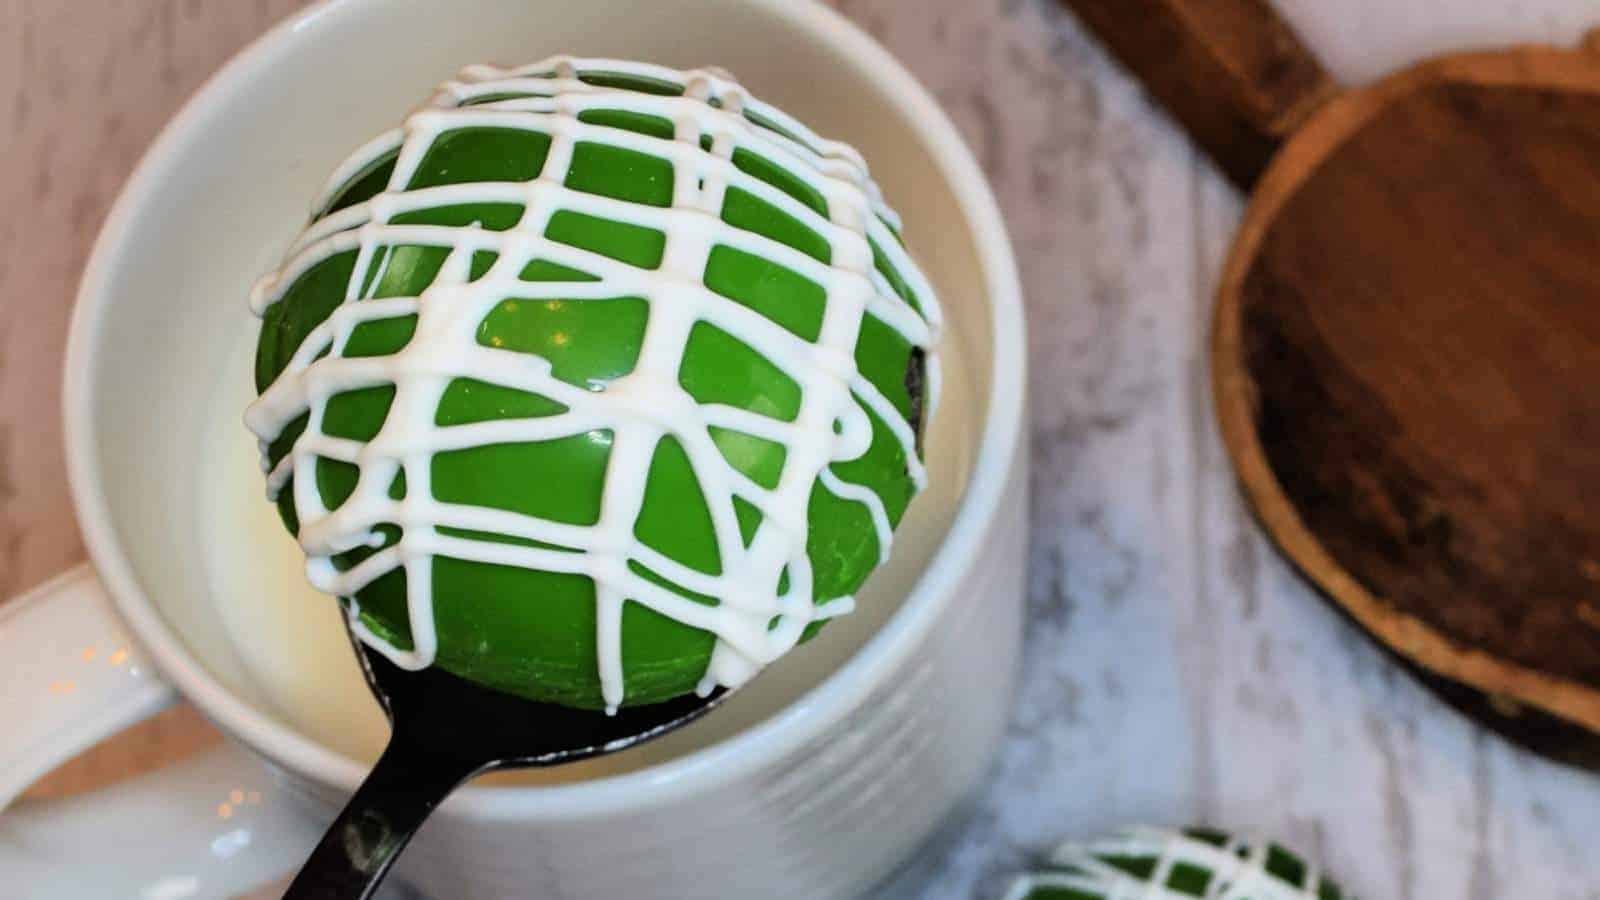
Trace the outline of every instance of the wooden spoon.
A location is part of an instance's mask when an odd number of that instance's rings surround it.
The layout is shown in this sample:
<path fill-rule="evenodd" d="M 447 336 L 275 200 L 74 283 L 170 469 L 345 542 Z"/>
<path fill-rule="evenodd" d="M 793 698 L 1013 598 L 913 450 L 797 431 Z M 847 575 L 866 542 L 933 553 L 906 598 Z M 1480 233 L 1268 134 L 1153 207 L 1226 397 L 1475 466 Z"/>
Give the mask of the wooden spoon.
<path fill-rule="evenodd" d="M 1236 183 L 1254 191 L 1219 287 L 1212 351 L 1215 402 L 1223 436 L 1249 501 L 1278 546 L 1334 603 L 1462 709 L 1518 741 L 1564 760 L 1600 766 L 1600 40 L 1576 50 L 1534 46 L 1448 56 L 1394 74 L 1369 87 L 1341 91 L 1264 0 L 1065 0 L 1171 111 Z"/>
<path fill-rule="evenodd" d="M 322 838 L 284 896 L 286 900 L 354 900 L 371 897 L 417 829 L 451 791 L 473 777 L 495 770 L 558 765 L 627 749 L 686 725 L 722 702 L 730 693 L 720 688 L 704 698 L 692 695 L 659 704 L 623 708 L 615 714 L 535 702 L 483 687 L 452 675 L 436 666 L 417 671 L 403 670 L 352 637 L 368 682 L 392 723 L 391 739 L 373 769 Z"/>

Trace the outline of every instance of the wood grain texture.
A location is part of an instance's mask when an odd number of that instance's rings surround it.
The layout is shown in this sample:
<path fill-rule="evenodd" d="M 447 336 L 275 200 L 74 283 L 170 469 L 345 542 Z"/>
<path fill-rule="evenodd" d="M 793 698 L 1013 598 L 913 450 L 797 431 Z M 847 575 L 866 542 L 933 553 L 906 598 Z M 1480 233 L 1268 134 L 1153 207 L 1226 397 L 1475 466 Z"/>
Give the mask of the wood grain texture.
<path fill-rule="evenodd" d="M 1220 287 L 1214 368 L 1223 433 L 1257 511 L 1279 544 L 1333 599 L 1397 653 L 1500 702 L 1471 705 L 1499 729 L 1576 760 L 1600 759 L 1600 519 L 1593 514 L 1600 500 L 1600 395 L 1584 388 L 1600 378 L 1600 185 L 1591 162 L 1600 152 L 1600 57 L 1543 47 L 1460 56 L 1420 66 L 1334 102 L 1284 148 L 1253 199 Z M 1521 712 L 1524 707 L 1555 715 L 1591 733 Z"/>
<path fill-rule="evenodd" d="M 1165 107 L 1235 183 L 1247 187 L 1253 184 L 1283 141 L 1294 133 L 1312 112 L 1337 92 L 1334 83 L 1293 31 L 1266 0 L 1063 0 Z"/>
<path fill-rule="evenodd" d="M 1591 847 L 1600 827 L 1600 782 L 1489 737 L 1404 676 L 1281 563 L 1242 504 L 1210 410 L 1205 334 L 1222 261 L 1239 220 L 1237 194 L 1055 0 L 838 0 L 837 7 L 887 45 L 933 91 L 975 150 L 1000 198 L 1022 266 L 1029 306 L 1035 501 L 1025 671 L 1007 740 L 985 791 L 878 896 L 901 900 L 997 900 L 1014 873 L 1038 860 L 1054 842 L 1134 821 L 1208 821 L 1275 832 L 1322 859 L 1363 896 L 1393 900 L 1600 900 L 1600 864 Z M 21 24 L 32 20 L 34 55 L 27 65 L 32 121 L 0 143 L 0 197 L 26 197 L 35 174 L 66 146 L 51 193 L 34 210 L 0 207 L 7 270 L 0 310 L 6 341 L 0 377 L 0 422 L 19 422 L 32 395 L 54 391 L 62 332 L 34 331 L 36 319 L 63 318 L 82 253 L 117 183 L 163 119 L 228 52 L 285 9 L 242 0 L 187 4 L 99 3 L 0 0 L 0 91 L 8 124 L 22 87 Z M 1405 5 L 1379 0 L 1279 0 L 1278 5 L 1336 76 L 1352 84 L 1443 49 L 1541 39 L 1571 42 L 1594 9 L 1586 0 L 1453 0 Z M 7 535 L 27 535 L 17 588 L 41 580 L 78 555 L 60 471 L 58 436 L 25 445 L 38 503 L 8 503 Z M 92 146 L 115 117 L 127 146 L 101 157 Z M 79 230 L 65 224 L 80 184 L 93 193 Z M 101 91 L 94 82 L 104 56 L 127 77 Z M 15 272 L 56 259 L 56 282 Z M 54 399 L 39 404 L 42 433 L 56 428 Z M 46 79 L 59 77 L 62 99 L 47 100 Z M 49 117 L 53 139 L 41 141 L 40 116 Z"/>

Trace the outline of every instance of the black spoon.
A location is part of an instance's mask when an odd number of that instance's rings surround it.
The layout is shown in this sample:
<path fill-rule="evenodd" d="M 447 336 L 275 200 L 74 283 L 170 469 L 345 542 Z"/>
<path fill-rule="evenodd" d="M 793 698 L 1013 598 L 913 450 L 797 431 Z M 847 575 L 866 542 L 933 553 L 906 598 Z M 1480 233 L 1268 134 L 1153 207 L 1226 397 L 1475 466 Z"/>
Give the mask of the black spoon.
<path fill-rule="evenodd" d="M 719 704 L 729 693 L 721 688 L 705 698 L 692 695 L 659 704 L 621 709 L 616 715 L 532 701 L 480 686 L 433 667 L 414 672 L 402 669 L 352 638 L 367 680 L 391 721 L 392 735 L 376 765 L 319 842 L 283 897 L 287 900 L 359 900 L 370 897 L 423 821 L 452 790 L 471 778 L 495 770 L 558 765 L 623 750 L 680 728 Z"/>

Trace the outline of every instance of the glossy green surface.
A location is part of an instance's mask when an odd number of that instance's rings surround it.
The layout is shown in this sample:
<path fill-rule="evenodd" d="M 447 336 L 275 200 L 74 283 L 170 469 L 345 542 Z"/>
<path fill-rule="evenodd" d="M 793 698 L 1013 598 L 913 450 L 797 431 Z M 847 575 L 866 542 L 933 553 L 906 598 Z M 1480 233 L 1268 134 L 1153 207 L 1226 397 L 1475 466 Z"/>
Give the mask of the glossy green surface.
<path fill-rule="evenodd" d="M 1192 898 L 1236 898 L 1240 900 L 1351 900 L 1334 881 L 1310 867 L 1301 857 L 1277 844 L 1237 840 L 1228 834 L 1210 828 L 1191 828 L 1180 831 L 1140 830 L 1140 844 L 1131 846 L 1114 838 L 1109 844 L 1069 845 L 1060 849 L 1045 870 L 1022 878 L 1006 896 L 1024 900 L 1112 900 L 1135 897 L 1151 900 L 1188 900 Z"/>
<path fill-rule="evenodd" d="M 596 662 L 594 584 L 584 577 L 436 557 L 431 576 L 439 646 L 437 665 L 481 683 L 541 700 L 591 707 L 602 706 Z M 612 435 L 599 431 L 560 440 L 494 445 L 441 453 L 432 460 L 432 487 L 440 500 L 502 509 L 583 526 L 598 520 Z M 597 392 L 633 368 L 650 310 L 641 297 L 569 301 L 508 296 L 485 318 L 477 333 L 481 344 L 544 356 L 562 381 Z M 443 247 L 397 246 L 380 250 L 366 272 L 356 273 L 353 250 L 308 270 L 266 314 L 258 348 L 256 380 L 262 390 L 280 372 L 305 336 L 341 302 L 350 279 L 360 278 L 364 297 L 417 296 L 432 282 L 448 253 Z M 785 421 L 797 416 L 799 385 L 753 349 L 705 322 L 693 330 L 680 374 L 681 385 L 699 402 L 729 404 Z M 721 569 L 709 512 L 682 446 L 668 438 L 655 452 L 636 537 L 688 567 L 716 575 Z M 629 602 L 622 623 L 626 703 L 658 702 L 693 690 L 708 664 L 714 637 Z M 718 246 L 704 274 L 707 286 L 809 340 L 817 337 L 826 298 L 821 287 L 776 263 Z M 523 181 L 538 177 L 550 141 L 542 135 L 488 128 L 446 132 L 426 156 L 409 187 L 478 181 Z M 868 510 L 818 487 L 811 496 L 809 542 L 818 602 L 854 592 L 876 565 L 879 548 Z M 586 141 L 578 145 L 568 185 L 589 192 L 653 206 L 670 203 L 673 172 L 664 159 Z M 564 211 L 551 219 L 546 236 L 643 267 L 659 266 L 665 235 L 649 229 Z M 459 378 L 446 390 L 435 420 L 441 426 L 504 418 L 547 416 L 564 409 L 549 397 Z M 839 478 L 868 486 L 882 496 L 892 521 L 898 522 L 914 491 L 900 445 L 874 417 L 874 440 L 864 457 L 833 467 Z M 914 408 L 906 385 L 913 349 L 899 335 L 869 316 L 856 353 L 860 369 L 904 413 Z M 783 241 L 825 262 L 829 247 L 820 234 L 745 191 L 728 191 L 724 220 Z M 375 388 L 338 395 L 329 401 L 323 423 L 327 434 L 370 440 L 383 424 L 394 389 Z M 405 574 L 396 570 L 365 588 L 357 597 L 365 624 L 399 645 L 408 646 Z M 776 485 L 786 454 L 781 445 L 738 433 L 714 430 L 713 436 L 731 466 L 763 486 Z M 522 208 L 507 203 L 443 207 L 407 214 L 404 221 L 501 229 L 514 226 Z M 348 356 L 393 354 L 410 339 L 415 317 L 362 324 L 342 351 Z M 824 201 L 800 179 L 743 150 L 734 163 L 820 210 Z M 316 467 L 323 502 L 335 507 L 354 490 L 355 467 L 323 459 Z M 394 165 L 389 159 L 354 177 L 327 212 L 361 202 L 384 187 Z M 664 119 L 617 111 L 585 114 L 590 123 L 660 134 Z M 528 282 L 586 282 L 594 277 L 547 261 L 534 261 L 520 275 Z M 292 485 L 281 494 L 280 511 L 291 532 L 298 528 Z M 700 603 L 718 603 L 672 584 L 635 563 L 634 571 Z M 276 463 L 305 424 L 303 419 L 274 444 L 268 455 Z M 739 500 L 740 526 L 748 540 L 761 514 Z M 454 537 L 514 543 L 518 538 L 445 530 Z M 494 254 L 481 251 L 473 261 L 474 279 L 494 263 Z M 336 560 L 347 567 L 374 551 L 362 548 Z M 889 283 L 914 298 L 878 255 Z M 390 492 L 403 497 L 403 477 Z"/>

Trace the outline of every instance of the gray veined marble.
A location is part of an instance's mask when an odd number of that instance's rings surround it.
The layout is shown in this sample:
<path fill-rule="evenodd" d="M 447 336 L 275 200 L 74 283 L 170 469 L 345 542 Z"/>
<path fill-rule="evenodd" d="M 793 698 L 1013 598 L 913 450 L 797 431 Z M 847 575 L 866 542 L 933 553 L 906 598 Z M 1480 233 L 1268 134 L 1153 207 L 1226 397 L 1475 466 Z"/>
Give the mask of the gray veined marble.
<path fill-rule="evenodd" d="M 1600 828 L 1600 778 L 1543 761 L 1486 734 L 1437 702 L 1318 599 L 1274 553 L 1242 505 L 1211 416 L 1205 348 L 1212 290 L 1242 205 L 1239 197 L 1054 0 L 926 0 L 914 16 L 897 0 L 846 0 L 839 8 L 882 40 L 932 89 L 974 147 L 1006 212 L 1023 269 L 1031 333 L 1035 519 L 1024 679 L 1007 740 L 986 791 L 882 892 L 891 898 L 998 898 L 1014 874 L 1039 860 L 1063 837 L 1085 837 L 1123 824 L 1207 822 L 1271 833 L 1317 858 L 1361 897 L 1401 900 L 1572 900 L 1600 897 L 1600 860 L 1590 849 Z M 1279 3 L 1341 79 L 1364 81 L 1434 51 L 1535 39 L 1570 43 L 1600 11 L 1594 3 L 1467 0 L 1412 2 Z"/>

